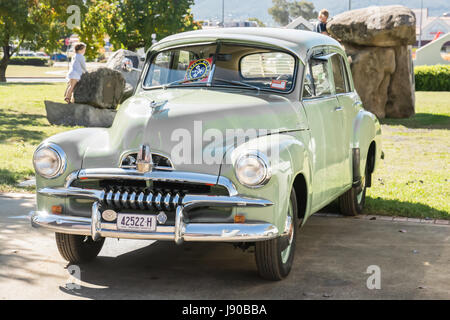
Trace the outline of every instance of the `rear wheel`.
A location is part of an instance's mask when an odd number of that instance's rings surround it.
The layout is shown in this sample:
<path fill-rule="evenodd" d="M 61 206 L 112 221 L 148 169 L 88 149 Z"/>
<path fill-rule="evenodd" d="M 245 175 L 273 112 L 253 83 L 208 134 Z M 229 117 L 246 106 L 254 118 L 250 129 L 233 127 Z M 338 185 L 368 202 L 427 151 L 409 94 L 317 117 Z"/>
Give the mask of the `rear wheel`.
<path fill-rule="evenodd" d="M 365 204 L 366 188 L 367 190 L 366 183 L 366 179 L 369 177 L 368 166 L 366 163 L 365 174 L 361 179 L 361 187 L 353 187 L 341 196 L 339 198 L 339 202 L 340 210 L 343 215 L 351 216 L 355 216 L 362 213 Z"/>
<path fill-rule="evenodd" d="M 58 249 L 61 256 L 66 260 L 72 263 L 85 263 L 91 261 L 96 258 L 103 246 L 105 238 L 95 241 L 89 236 L 55 233 L 55 237 Z"/>
<path fill-rule="evenodd" d="M 284 279 L 289 273 L 292 267 L 295 251 L 296 236 L 298 231 L 299 223 L 296 195 L 293 188 L 290 197 L 287 219 L 291 221 L 291 226 L 287 240 L 280 237 L 271 240 L 256 242 L 255 247 L 255 256 L 258 273 L 262 278 L 275 281 Z"/>

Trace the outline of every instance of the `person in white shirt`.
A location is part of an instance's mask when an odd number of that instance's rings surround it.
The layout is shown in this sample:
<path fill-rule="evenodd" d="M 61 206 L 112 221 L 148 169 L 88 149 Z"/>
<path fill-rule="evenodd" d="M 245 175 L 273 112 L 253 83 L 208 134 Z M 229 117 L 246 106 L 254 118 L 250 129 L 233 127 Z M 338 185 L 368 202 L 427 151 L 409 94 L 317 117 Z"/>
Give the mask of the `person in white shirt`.
<path fill-rule="evenodd" d="M 86 44 L 80 43 L 75 46 L 75 56 L 72 61 L 69 72 L 67 76 L 68 84 L 65 94 L 65 100 L 67 103 L 71 103 L 74 89 L 80 79 L 81 79 L 81 75 L 87 71 L 86 63 L 84 55 L 86 50 Z"/>

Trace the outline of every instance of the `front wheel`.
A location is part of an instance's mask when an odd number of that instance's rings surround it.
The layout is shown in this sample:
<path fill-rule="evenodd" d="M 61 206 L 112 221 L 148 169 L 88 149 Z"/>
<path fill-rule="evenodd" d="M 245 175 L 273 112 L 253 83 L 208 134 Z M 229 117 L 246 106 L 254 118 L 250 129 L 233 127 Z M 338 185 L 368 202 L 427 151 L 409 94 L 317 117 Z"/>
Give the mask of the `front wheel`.
<path fill-rule="evenodd" d="M 55 233 L 55 237 L 57 245 L 59 252 L 63 258 L 71 263 L 83 263 L 88 262 L 96 258 L 103 246 L 105 238 L 95 241 L 89 236 Z"/>
<path fill-rule="evenodd" d="M 275 281 L 284 279 L 289 273 L 292 267 L 295 251 L 296 237 L 299 226 L 298 210 L 296 197 L 294 189 L 291 192 L 288 210 L 287 217 L 291 222 L 291 226 L 287 240 L 280 237 L 265 241 L 256 242 L 255 247 L 255 258 L 258 271 L 259 274 L 262 278 Z"/>

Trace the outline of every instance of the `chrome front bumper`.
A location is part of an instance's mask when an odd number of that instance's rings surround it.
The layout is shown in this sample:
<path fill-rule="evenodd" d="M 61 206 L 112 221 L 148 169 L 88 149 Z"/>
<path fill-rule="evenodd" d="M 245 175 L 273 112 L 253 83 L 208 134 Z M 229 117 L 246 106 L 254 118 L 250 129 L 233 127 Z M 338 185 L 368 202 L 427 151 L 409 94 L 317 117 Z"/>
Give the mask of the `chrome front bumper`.
<path fill-rule="evenodd" d="M 239 195 L 231 182 L 223 177 L 212 176 L 170 172 L 158 172 L 139 174 L 134 171 L 119 169 L 101 170 L 81 170 L 70 175 L 64 188 L 45 188 L 38 190 L 39 194 L 54 197 L 70 197 L 90 199 L 94 200 L 90 218 L 50 214 L 46 212 L 36 211 L 31 213 L 31 223 L 33 227 L 43 227 L 55 232 L 91 236 L 95 240 L 104 237 L 131 239 L 164 240 L 171 240 L 180 245 L 184 241 L 249 242 L 273 239 L 280 235 L 276 226 L 269 223 L 185 223 L 184 218 L 192 208 L 205 207 L 262 207 L 271 206 L 272 202 L 267 200 L 244 197 Z M 175 226 L 168 226 L 158 225 L 155 232 L 137 232 L 118 230 L 116 223 L 110 223 L 102 222 L 98 204 L 105 200 L 105 193 L 101 190 L 75 188 L 70 186 L 76 177 L 91 178 L 111 178 L 142 179 L 171 181 L 202 182 L 209 184 L 213 181 L 219 184 L 226 186 L 229 192 L 229 196 L 193 195 L 185 195 L 175 203 L 170 203 L 176 207 Z M 283 234 L 287 232 L 290 226 L 286 226 Z"/>
<path fill-rule="evenodd" d="M 157 226 L 156 232 L 149 233 L 124 231 L 117 230 L 116 223 L 92 223 L 92 219 L 80 217 L 54 215 L 43 212 L 33 212 L 31 220 L 34 227 L 44 227 L 49 230 L 61 233 L 91 236 L 95 239 L 102 237 L 129 239 L 166 240 L 171 240 L 179 244 L 185 241 L 243 242 L 269 240 L 278 237 L 278 231 L 276 227 L 271 224 L 245 224 L 193 223 L 187 224 L 181 223 L 175 226 Z"/>

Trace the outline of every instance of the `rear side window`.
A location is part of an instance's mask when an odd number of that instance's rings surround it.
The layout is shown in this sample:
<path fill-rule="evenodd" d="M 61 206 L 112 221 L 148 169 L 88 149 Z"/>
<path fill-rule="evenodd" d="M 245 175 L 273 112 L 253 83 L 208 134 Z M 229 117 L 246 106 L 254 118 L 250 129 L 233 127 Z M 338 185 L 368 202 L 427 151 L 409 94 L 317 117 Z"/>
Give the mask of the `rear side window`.
<path fill-rule="evenodd" d="M 345 77 L 344 71 L 344 67 L 343 63 L 342 58 L 339 54 L 334 54 L 331 58 L 334 82 L 335 86 L 336 94 L 345 93 L 347 92 Z"/>

